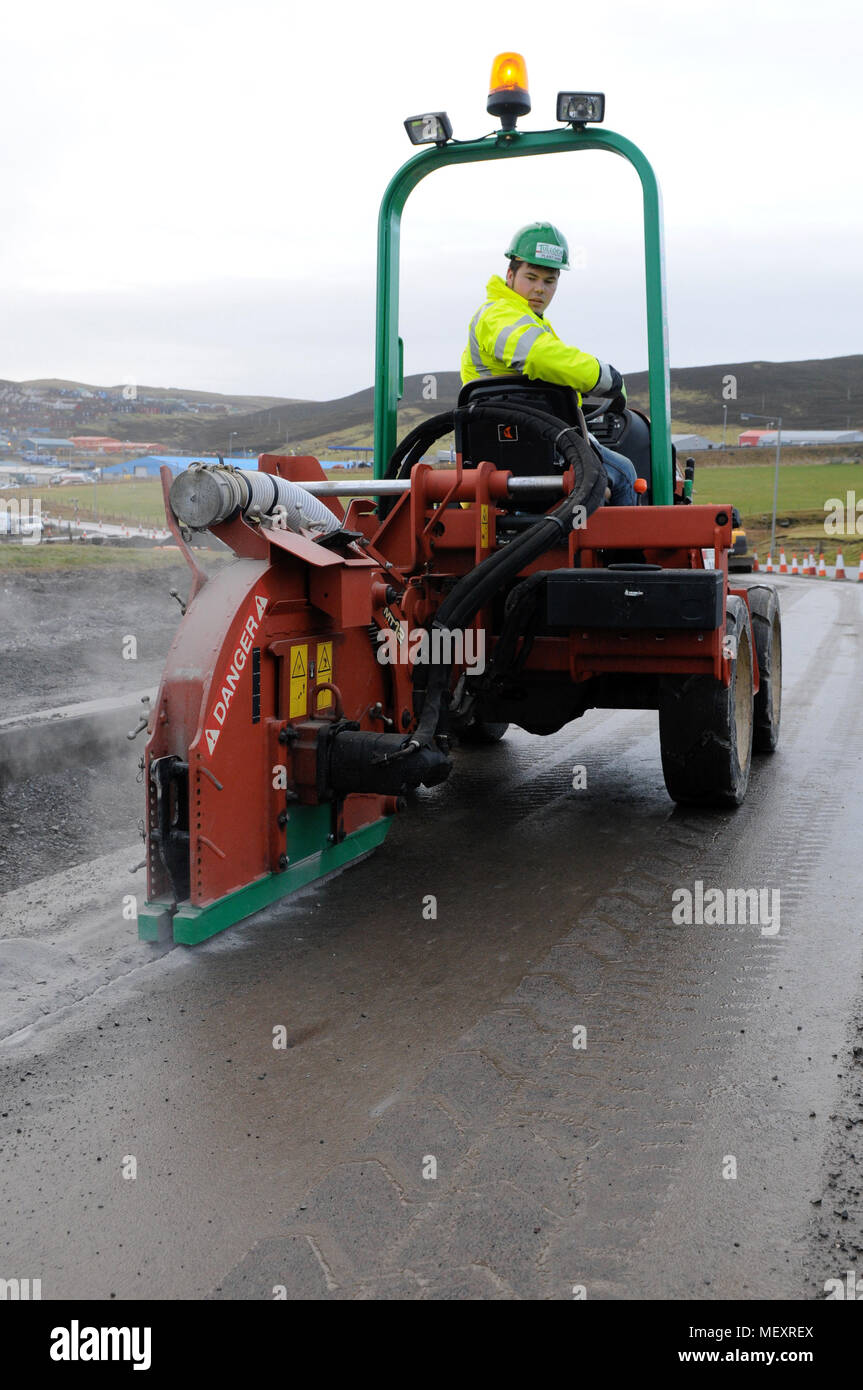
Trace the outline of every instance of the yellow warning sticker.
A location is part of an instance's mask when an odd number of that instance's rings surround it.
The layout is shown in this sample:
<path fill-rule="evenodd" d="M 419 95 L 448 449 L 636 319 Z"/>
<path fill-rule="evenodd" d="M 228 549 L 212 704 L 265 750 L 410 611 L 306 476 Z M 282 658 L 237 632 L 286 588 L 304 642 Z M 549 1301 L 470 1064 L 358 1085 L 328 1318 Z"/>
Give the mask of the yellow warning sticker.
<path fill-rule="evenodd" d="M 480 511 L 481 548 L 487 549 L 489 545 L 489 508 L 487 504 L 481 504 Z"/>
<path fill-rule="evenodd" d="M 319 683 L 327 683 L 332 681 L 332 641 L 326 641 L 317 643 L 316 654 L 316 678 Z M 333 702 L 332 691 L 321 691 L 317 697 L 317 709 L 319 710 L 331 707 Z"/>
<path fill-rule="evenodd" d="M 307 678 L 308 664 L 308 649 L 307 644 L 291 648 L 290 659 L 290 717 L 306 716 L 307 712 L 308 698 L 308 682 Z"/>

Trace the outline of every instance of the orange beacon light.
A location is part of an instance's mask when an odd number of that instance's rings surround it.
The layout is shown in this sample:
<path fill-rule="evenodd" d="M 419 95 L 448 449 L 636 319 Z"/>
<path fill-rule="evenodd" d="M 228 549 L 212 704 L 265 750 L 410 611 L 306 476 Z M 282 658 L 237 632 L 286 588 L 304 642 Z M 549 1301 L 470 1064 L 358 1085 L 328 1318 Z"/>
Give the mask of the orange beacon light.
<path fill-rule="evenodd" d="M 524 59 L 519 53 L 507 52 L 498 55 L 494 60 L 492 67 L 487 109 L 490 114 L 500 118 L 503 130 L 514 130 L 518 118 L 531 110 L 531 103 L 528 89 L 526 64 Z"/>

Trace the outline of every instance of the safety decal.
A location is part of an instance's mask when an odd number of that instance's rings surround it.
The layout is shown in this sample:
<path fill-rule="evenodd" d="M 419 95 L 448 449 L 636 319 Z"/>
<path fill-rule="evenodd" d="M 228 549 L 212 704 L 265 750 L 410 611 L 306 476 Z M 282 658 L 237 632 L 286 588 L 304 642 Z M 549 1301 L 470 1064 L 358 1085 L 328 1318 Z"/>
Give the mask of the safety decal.
<path fill-rule="evenodd" d="M 502 442 L 517 442 L 519 437 L 517 425 L 509 424 L 498 424 L 498 439 Z"/>
<path fill-rule="evenodd" d="M 215 682 L 213 688 L 219 690 L 219 694 L 212 708 L 204 731 L 208 753 L 213 753 L 228 715 L 230 706 L 240 682 L 253 647 L 254 635 L 260 627 L 260 620 L 267 608 L 268 598 L 256 593 L 253 597 L 252 609 L 242 628 L 239 643 L 234 652 L 231 661 L 219 682 Z"/>
<path fill-rule="evenodd" d="M 487 504 L 481 504 L 480 509 L 480 540 L 481 548 L 487 549 L 489 545 L 489 508 Z"/>
<path fill-rule="evenodd" d="M 319 683 L 327 683 L 332 681 L 332 640 L 317 643 L 316 652 L 316 678 Z M 331 707 L 333 702 L 332 691 L 321 691 L 317 698 L 316 705 L 317 710 Z"/>
<path fill-rule="evenodd" d="M 304 644 L 299 646 L 292 647 L 290 651 L 290 701 L 289 718 L 307 715 L 308 702 L 308 646 Z"/>

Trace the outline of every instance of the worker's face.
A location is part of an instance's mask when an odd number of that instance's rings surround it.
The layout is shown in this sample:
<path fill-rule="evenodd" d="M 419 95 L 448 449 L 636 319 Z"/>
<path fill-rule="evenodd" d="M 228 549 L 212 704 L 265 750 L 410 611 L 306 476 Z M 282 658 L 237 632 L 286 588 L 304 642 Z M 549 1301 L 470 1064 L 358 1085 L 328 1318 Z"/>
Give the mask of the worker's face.
<path fill-rule="evenodd" d="M 521 264 L 515 273 L 510 265 L 507 274 L 507 285 L 517 293 L 527 300 L 532 310 L 539 315 L 543 315 L 555 293 L 560 273 L 558 269 L 526 263 Z"/>

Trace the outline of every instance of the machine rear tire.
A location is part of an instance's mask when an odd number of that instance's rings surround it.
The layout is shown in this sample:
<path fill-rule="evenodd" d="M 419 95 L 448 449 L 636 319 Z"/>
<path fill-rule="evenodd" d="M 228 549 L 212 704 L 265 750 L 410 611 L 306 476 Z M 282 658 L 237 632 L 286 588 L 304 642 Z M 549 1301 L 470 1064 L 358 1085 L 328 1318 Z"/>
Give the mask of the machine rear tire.
<path fill-rule="evenodd" d="M 660 685 L 659 722 L 663 774 L 670 797 L 680 804 L 711 806 L 738 806 L 743 802 L 748 786 L 753 749 L 754 705 L 753 635 L 746 604 L 733 594 L 726 602 L 726 636 L 736 638 L 736 654 L 731 662 L 731 679 L 728 687 L 709 676 L 666 677 Z"/>
<path fill-rule="evenodd" d="M 756 753 L 772 753 L 778 745 L 781 714 L 782 668 L 781 618 L 779 597 L 775 589 L 765 586 L 751 586 L 746 593 L 749 599 L 755 647 L 759 669 L 760 686 L 754 702 L 754 725 L 753 748 Z"/>
<path fill-rule="evenodd" d="M 459 734 L 460 740 L 465 743 L 477 745 L 490 745 L 499 742 L 504 736 L 510 726 L 508 722 L 489 722 L 481 720 L 474 720 Z"/>

